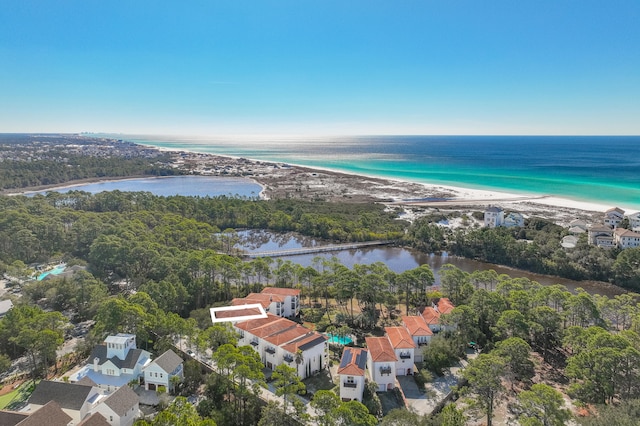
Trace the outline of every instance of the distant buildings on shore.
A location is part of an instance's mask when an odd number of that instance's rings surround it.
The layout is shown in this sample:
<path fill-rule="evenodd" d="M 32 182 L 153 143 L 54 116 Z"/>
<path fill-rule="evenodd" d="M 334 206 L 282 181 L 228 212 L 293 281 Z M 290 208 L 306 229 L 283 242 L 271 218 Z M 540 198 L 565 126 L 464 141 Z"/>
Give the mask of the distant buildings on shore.
<path fill-rule="evenodd" d="M 616 248 L 623 249 L 640 247 L 640 211 L 625 217 L 625 211 L 615 206 L 604 213 L 601 224 L 596 224 L 587 228 L 589 244 L 604 248 Z"/>

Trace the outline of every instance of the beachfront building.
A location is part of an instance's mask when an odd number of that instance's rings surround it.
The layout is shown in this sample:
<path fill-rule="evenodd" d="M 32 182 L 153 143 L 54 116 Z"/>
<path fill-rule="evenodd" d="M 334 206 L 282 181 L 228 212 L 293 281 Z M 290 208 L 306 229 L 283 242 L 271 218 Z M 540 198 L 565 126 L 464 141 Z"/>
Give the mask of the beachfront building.
<path fill-rule="evenodd" d="M 510 212 L 504 216 L 503 222 L 502 226 L 507 227 L 523 227 L 524 225 L 524 219 L 523 215 L 517 212 Z"/>
<path fill-rule="evenodd" d="M 605 248 L 611 248 L 615 247 L 615 244 L 613 236 L 613 230 L 608 226 L 593 226 L 588 229 L 588 240 L 589 244 L 594 245 L 598 247 Z"/>
<path fill-rule="evenodd" d="M 362 402 L 365 385 L 365 370 L 367 365 L 368 351 L 362 348 L 345 347 L 342 356 L 338 371 L 340 378 L 340 397 L 342 401 L 347 402 L 352 400 L 356 400 Z"/>
<path fill-rule="evenodd" d="M 378 386 L 380 392 L 391 390 L 395 388 L 396 374 L 395 367 L 398 360 L 394 350 L 388 338 L 386 337 L 366 337 L 365 339 L 369 355 L 367 359 L 367 365 L 372 379 Z"/>
<path fill-rule="evenodd" d="M 114 391 L 131 382 L 137 382 L 143 374 L 144 367 L 151 362 L 150 352 L 136 348 L 136 335 L 120 333 L 114 336 L 109 336 L 105 339 L 103 344 L 95 346 L 88 360 L 88 364 L 70 377 L 70 382 L 75 383 L 84 378 L 90 378 L 99 388 L 108 393 Z"/>
<path fill-rule="evenodd" d="M 625 211 L 617 207 L 609 209 L 605 212 L 603 221 L 604 225 L 614 229 L 618 227 L 624 218 Z"/>
<path fill-rule="evenodd" d="M 622 228 L 616 228 L 613 232 L 614 242 L 616 246 L 621 249 L 633 248 L 640 247 L 640 233 L 630 230 Z"/>
<path fill-rule="evenodd" d="M 502 226 L 504 219 L 504 212 L 500 207 L 491 206 L 485 210 L 484 215 L 484 226 L 491 228 Z"/>
<path fill-rule="evenodd" d="M 304 379 L 313 375 L 327 367 L 328 363 L 328 340 L 326 336 L 301 326 L 293 321 L 268 313 L 266 317 L 238 322 L 232 326 L 241 335 L 237 345 L 250 345 L 256 351 L 267 368 L 273 370 L 279 365 L 284 363 L 297 369 L 299 378 Z"/>
<path fill-rule="evenodd" d="M 259 293 L 251 293 L 243 298 L 236 298 L 232 300 L 232 305 L 237 306 L 251 304 L 259 304 L 268 312 L 280 317 L 293 318 L 300 314 L 300 289 L 267 287 Z"/>
<path fill-rule="evenodd" d="M 569 232 L 572 234 L 582 234 L 587 232 L 588 227 L 587 222 L 581 219 L 573 219 L 569 224 Z"/>
<path fill-rule="evenodd" d="M 394 350 L 397 359 L 395 367 L 395 372 L 396 376 L 411 375 L 415 371 L 414 362 L 414 351 L 417 346 L 406 328 L 401 326 L 394 327 L 385 327 L 385 331 L 390 343 Z"/>
<path fill-rule="evenodd" d="M 406 328 L 415 344 L 416 350 L 414 350 L 414 358 L 415 362 L 423 362 L 423 357 L 421 347 L 429 343 L 433 334 L 433 332 L 428 325 L 423 316 L 417 315 L 413 316 L 402 316 L 402 322 L 404 327 Z"/>
<path fill-rule="evenodd" d="M 183 378 L 183 359 L 170 349 L 149 363 L 144 369 L 145 390 L 157 390 L 159 386 L 164 386 L 170 393 L 174 387 L 173 378 L 177 377 L 180 382 Z"/>
<path fill-rule="evenodd" d="M 568 249 L 575 248 L 578 242 L 578 237 L 574 235 L 568 235 L 562 238 L 561 243 L 560 243 L 562 247 Z"/>
<path fill-rule="evenodd" d="M 640 212 L 637 212 L 630 215 L 628 215 L 629 225 L 631 230 L 640 232 Z"/>

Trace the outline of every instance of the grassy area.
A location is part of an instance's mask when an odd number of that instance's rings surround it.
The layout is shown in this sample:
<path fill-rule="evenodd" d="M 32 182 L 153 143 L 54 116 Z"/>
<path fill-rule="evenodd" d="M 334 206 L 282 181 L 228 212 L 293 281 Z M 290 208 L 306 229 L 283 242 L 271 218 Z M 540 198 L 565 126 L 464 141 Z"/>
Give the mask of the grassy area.
<path fill-rule="evenodd" d="M 11 392 L 4 395 L 0 396 L 0 410 L 6 409 L 10 409 L 12 405 L 20 403 L 26 401 L 32 392 L 35 387 L 31 381 L 27 381 L 20 385 L 18 388 Z"/>

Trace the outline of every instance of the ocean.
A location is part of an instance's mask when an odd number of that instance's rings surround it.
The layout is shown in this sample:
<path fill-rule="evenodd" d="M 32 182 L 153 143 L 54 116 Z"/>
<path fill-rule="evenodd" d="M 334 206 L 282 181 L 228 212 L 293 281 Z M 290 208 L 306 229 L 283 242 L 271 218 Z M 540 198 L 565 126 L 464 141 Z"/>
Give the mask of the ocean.
<path fill-rule="evenodd" d="M 246 137 L 179 138 L 151 136 L 99 135 L 157 147 L 233 156 L 331 169 L 351 173 L 420 182 L 534 195 L 548 195 L 615 206 L 619 205 L 640 209 L 640 136 L 394 136 L 294 137 L 288 136 Z"/>

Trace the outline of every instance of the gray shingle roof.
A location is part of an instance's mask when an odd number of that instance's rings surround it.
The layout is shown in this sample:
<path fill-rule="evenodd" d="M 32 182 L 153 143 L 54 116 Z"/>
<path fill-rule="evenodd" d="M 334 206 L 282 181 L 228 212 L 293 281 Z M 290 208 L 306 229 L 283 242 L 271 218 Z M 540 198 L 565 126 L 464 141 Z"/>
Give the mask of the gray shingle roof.
<path fill-rule="evenodd" d="M 121 387 L 107 398 L 103 403 L 113 410 L 118 416 L 122 416 L 127 413 L 127 411 L 134 407 L 139 401 L 137 394 L 128 386 Z"/>
<path fill-rule="evenodd" d="M 106 345 L 96 345 L 92 351 L 88 361 L 91 365 L 96 357 L 99 359 L 98 364 L 100 365 L 104 364 L 107 360 L 111 361 L 116 367 L 120 369 L 124 368 L 129 369 L 133 369 L 144 351 L 141 349 L 133 349 L 129 350 L 125 359 L 121 360 L 117 357 L 107 358 L 107 349 Z"/>
<path fill-rule="evenodd" d="M 51 401 L 36 411 L 28 417 L 15 426 L 41 426 L 45 425 L 50 426 L 67 426 L 72 420 L 72 418 L 62 410 L 61 406 L 54 401 Z"/>
<path fill-rule="evenodd" d="M 99 413 L 94 413 L 79 423 L 78 426 L 111 426 L 111 425 L 103 415 Z"/>
<path fill-rule="evenodd" d="M 0 410 L 0 426 L 15 426 L 21 421 L 25 419 L 28 415 L 24 413 L 20 413 L 8 411 Z"/>
<path fill-rule="evenodd" d="M 79 410 L 85 402 L 92 390 L 92 387 L 83 385 L 49 381 L 44 380 L 39 383 L 29 399 L 30 403 L 45 406 L 49 401 L 54 401 L 61 407 L 65 409 Z"/>
<path fill-rule="evenodd" d="M 163 370 L 167 373 L 171 373 L 183 362 L 182 358 L 170 349 L 169 349 L 156 359 L 153 362 L 159 366 Z"/>

